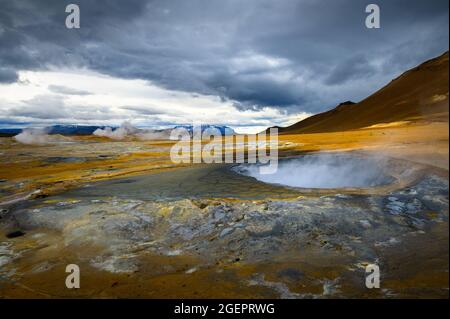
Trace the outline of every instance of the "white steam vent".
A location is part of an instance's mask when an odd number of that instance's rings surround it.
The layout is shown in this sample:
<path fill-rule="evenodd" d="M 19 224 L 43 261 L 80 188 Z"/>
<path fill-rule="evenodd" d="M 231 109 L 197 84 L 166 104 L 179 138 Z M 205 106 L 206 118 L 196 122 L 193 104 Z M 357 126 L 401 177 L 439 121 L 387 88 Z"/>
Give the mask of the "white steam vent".
<path fill-rule="evenodd" d="M 379 186 L 391 183 L 395 179 L 385 173 L 385 160 L 376 157 L 376 159 L 358 155 L 350 154 L 327 154 L 323 153 L 287 159 L 281 159 L 278 164 L 278 170 L 273 174 L 261 174 L 257 164 L 245 164 L 234 167 L 238 173 L 253 177 L 260 181 L 268 183 L 279 184 L 293 187 L 310 188 L 358 188 Z"/>

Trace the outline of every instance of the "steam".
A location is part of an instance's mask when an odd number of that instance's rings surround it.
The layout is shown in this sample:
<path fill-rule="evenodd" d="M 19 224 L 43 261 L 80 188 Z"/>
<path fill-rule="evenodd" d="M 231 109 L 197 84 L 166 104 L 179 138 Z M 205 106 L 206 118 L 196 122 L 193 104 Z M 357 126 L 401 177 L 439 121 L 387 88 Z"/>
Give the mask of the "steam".
<path fill-rule="evenodd" d="M 291 159 L 279 160 L 278 169 L 274 174 L 261 174 L 257 164 L 247 164 L 239 166 L 236 169 L 239 173 L 253 177 L 261 181 L 268 183 L 280 184 L 293 187 L 312 188 L 332 188 L 355 187 L 370 187 L 388 184 L 392 182 L 393 178 L 385 174 L 383 169 L 384 163 L 383 159 L 368 158 L 356 155 L 338 154 L 314 154 Z"/>
<path fill-rule="evenodd" d="M 38 145 L 54 143 L 68 142 L 70 139 L 61 136 L 49 135 L 48 132 L 48 128 L 27 128 L 22 130 L 22 132 L 15 136 L 14 135 L 14 139 L 18 142 L 24 144 L 34 145 Z"/>
<path fill-rule="evenodd" d="M 131 136 L 135 134 L 139 131 L 139 129 L 133 126 L 131 123 L 127 122 L 123 122 L 121 126 L 118 128 L 114 130 L 110 127 L 107 127 L 103 129 L 98 129 L 93 132 L 93 136 L 94 135 L 102 137 L 106 137 L 117 140 L 121 140 L 127 137 L 127 136 Z"/>
<path fill-rule="evenodd" d="M 93 135 L 110 138 L 116 140 L 122 140 L 128 138 L 137 138 L 141 140 L 162 140 L 169 139 L 170 133 L 166 130 L 161 130 L 141 129 L 137 128 L 127 121 L 123 122 L 119 128 L 114 129 L 110 127 L 107 127 L 103 129 L 98 129 L 93 132 Z"/>
<path fill-rule="evenodd" d="M 114 129 L 110 127 L 106 127 L 103 129 L 97 129 L 92 134 L 96 136 L 105 137 L 116 140 L 120 140 L 136 138 L 140 140 L 171 140 L 171 133 L 173 129 L 184 129 L 192 138 L 193 132 L 193 126 L 188 125 L 186 126 L 176 126 L 173 128 L 156 130 L 150 129 L 140 129 L 134 126 L 130 122 L 124 121 L 119 128 Z M 202 125 L 201 127 L 202 137 L 206 135 L 206 139 L 209 139 L 209 135 L 233 135 L 234 131 L 230 128 L 211 125 Z"/>

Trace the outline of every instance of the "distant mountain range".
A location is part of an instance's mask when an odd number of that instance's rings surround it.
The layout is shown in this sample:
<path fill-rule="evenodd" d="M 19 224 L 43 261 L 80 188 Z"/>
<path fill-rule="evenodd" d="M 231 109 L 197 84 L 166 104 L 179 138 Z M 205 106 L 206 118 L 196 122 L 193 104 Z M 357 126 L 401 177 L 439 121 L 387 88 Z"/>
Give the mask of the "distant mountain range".
<path fill-rule="evenodd" d="M 83 135 L 91 135 L 98 129 L 105 129 L 107 126 L 95 126 L 73 125 L 53 125 L 46 128 L 47 134 L 58 134 L 66 136 Z M 234 130 L 228 126 L 212 125 L 202 125 L 202 133 L 206 130 L 216 129 L 220 131 L 222 135 L 231 135 L 235 134 Z M 0 136 L 13 136 L 18 134 L 23 130 L 19 128 L 5 128 L 0 130 Z M 186 128 L 192 135 L 193 129 L 192 125 L 178 125 L 173 128 Z M 172 129 L 161 129 L 159 130 L 152 130 L 152 132 L 167 132 Z M 112 127 L 113 130 L 119 127 Z"/>
<path fill-rule="evenodd" d="M 96 130 L 100 128 L 104 128 L 106 126 L 94 126 L 72 125 L 53 125 L 46 128 L 46 134 L 58 134 L 67 136 L 74 135 L 90 135 Z M 0 130 L 0 135 L 7 136 L 13 136 L 19 134 L 23 130 L 19 128 L 5 128 Z"/>
<path fill-rule="evenodd" d="M 227 126 L 211 125 L 201 125 L 201 132 L 204 133 L 205 131 L 210 132 L 212 132 L 212 130 L 219 130 L 222 135 L 231 135 L 235 134 L 234 130 L 231 128 Z M 177 125 L 179 126 L 175 126 L 175 128 L 184 128 L 189 131 L 192 136 L 193 132 L 193 126 L 191 125 Z"/>

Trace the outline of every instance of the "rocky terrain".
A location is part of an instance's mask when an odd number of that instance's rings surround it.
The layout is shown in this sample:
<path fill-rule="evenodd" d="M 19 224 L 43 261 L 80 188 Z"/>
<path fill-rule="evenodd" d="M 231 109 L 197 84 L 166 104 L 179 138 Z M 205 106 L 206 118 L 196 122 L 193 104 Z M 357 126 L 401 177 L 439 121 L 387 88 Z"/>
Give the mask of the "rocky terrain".
<path fill-rule="evenodd" d="M 257 182 L 248 177 L 241 176 L 228 168 L 219 167 L 209 168 L 184 169 L 162 174 L 173 186 L 184 181 L 180 188 L 195 189 L 203 185 L 215 186 L 217 193 L 200 192 L 201 196 L 187 196 L 174 186 L 171 193 L 164 193 L 164 184 L 153 193 L 152 178 L 157 184 L 158 174 L 101 182 L 22 206 L 2 209 L 1 229 L 7 239 L 2 242 L 0 254 L 2 284 L 0 291 L 4 296 L 28 293 L 49 296 L 71 296 L 70 291 L 62 287 L 63 282 L 44 283 L 37 288 L 29 284 L 44 274 L 54 277 L 68 262 L 78 264 L 85 273 L 115 279 L 104 283 L 97 278 L 85 279 L 100 288 L 103 296 L 130 296 L 246 297 L 306 298 L 347 297 L 448 297 L 448 179 L 437 174 L 419 174 L 405 186 L 379 190 L 370 194 L 355 190 L 339 193 L 335 190 L 313 193 L 275 185 L 272 199 L 251 199 L 252 194 L 258 194 Z M 365 289 L 365 266 L 371 262 L 380 265 L 382 276 L 382 290 Z M 228 189 L 236 177 L 250 191 L 242 197 L 224 198 L 224 184 Z M 89 287 L 78 291 L 76 296 L 89 296 L 100 292 Z M 220 293 L 204 288 L 211 285 L 225 289 Z M 122 285 L 135 288 L 126 290 L 117 289 Z M 159 281 L 164 279 L 166 286 L 162 288 Z"/>

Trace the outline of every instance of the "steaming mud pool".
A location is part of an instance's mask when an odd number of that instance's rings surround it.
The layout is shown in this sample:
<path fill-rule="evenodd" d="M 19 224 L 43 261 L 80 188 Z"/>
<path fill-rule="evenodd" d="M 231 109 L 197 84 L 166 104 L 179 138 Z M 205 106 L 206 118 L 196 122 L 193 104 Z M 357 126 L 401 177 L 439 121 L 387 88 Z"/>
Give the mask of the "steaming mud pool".
<path fill-rule="evenodd" d="M 258 165 L 201 165 L 160 173 L 97 182 L 61 194 L 2 208 L 0 223 L 0 295 L 7 297 L 164 297 L 195 298 L 199 297 L 272 298 L 382 298 L 425 297 L 448 298 L 448 178 L 445 173 L 429 167 L 393 159 L 377 159 L 351 154 L 313 155 L 282 159 L 276 175 L 259 175 Z M 81 289 L 67 290 L 64 285 L 66 264 L 78 264 L 81 270 Z M 381 289 L 368 289 L 365 285 L 365 267 L 369 264 L 379 264 L 381 275 Z"/>
<path fill-rule="evenodd" d="M 267 183 L 272 183 L 294 187 L 309 188 L 347 188 L 370 187 L 385 185 L 393 182 L 394 180 L 391 176 L 387 175 L 383 167 L 386 161 L 382 158 L 374 159 L 370 157 L 361 156 L 353 154 L 320 154 L 304 156 L 281 160 L 278 165 L 276 172 L 272 174 L 264 174 L 260 169 L 262 165 L 249 164 L 241 165 L 236 168 L 237 172 L 250 176 Z"/>

